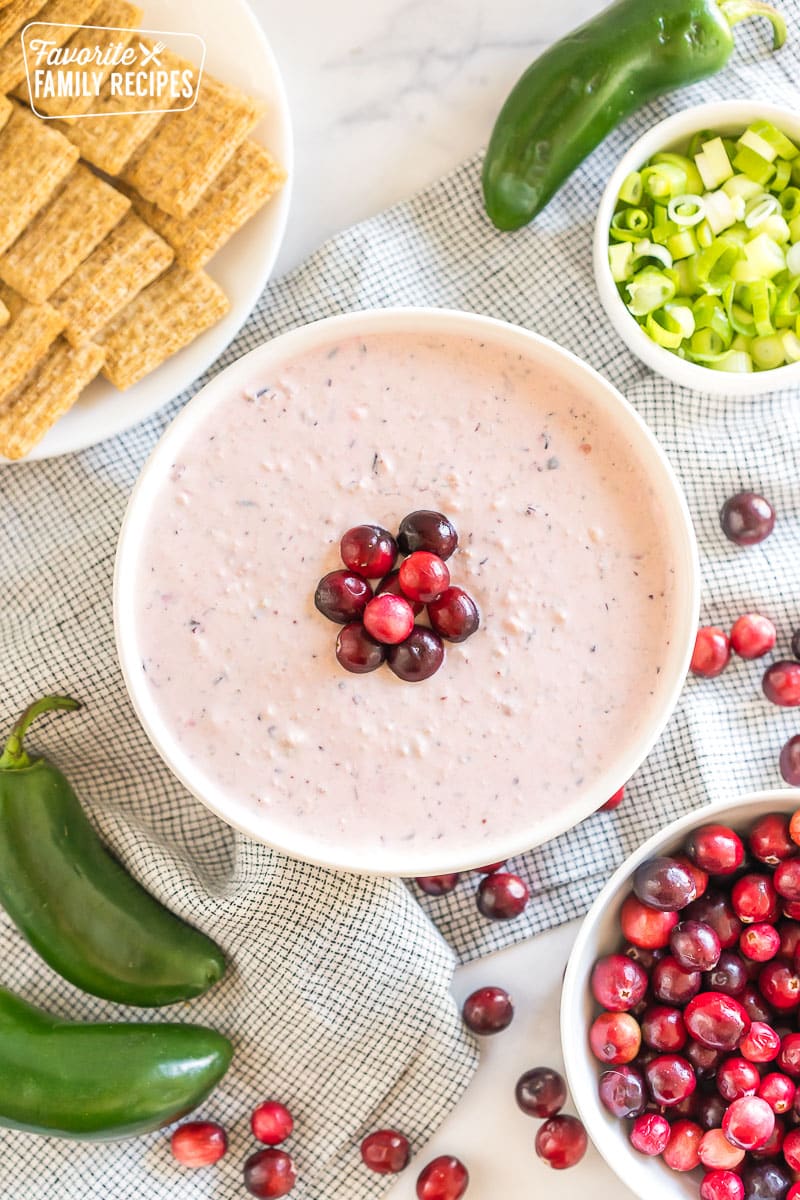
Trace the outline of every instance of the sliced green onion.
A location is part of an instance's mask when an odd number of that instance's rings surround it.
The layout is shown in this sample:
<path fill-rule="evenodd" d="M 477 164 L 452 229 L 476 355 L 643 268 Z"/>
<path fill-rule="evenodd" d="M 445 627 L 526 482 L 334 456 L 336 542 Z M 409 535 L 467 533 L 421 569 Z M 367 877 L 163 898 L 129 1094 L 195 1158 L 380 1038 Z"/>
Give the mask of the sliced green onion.
<path fill-rule="evenodd" d="M 800 315 L 800 299 L 797 294 L 800 287 L 800 273 L 783 285 L 778 294 L 774 309 L 774 319 L 776 326 L 780 328 L 793 325 Z"/>
<path fill-rule="evenodd" d="M 645 238 L 647 234 L 647 230 L 642 231 L 630 228 L 628 223 L 627 210 L 615 214 L 612 220 L 610 231 L 611 236 L 614 240 L 619 241 L 637 242 Z"/>
<path fill-rule="evenodd" d="M 745 174 L 753 181 L 766 188 L 775 174 L 775 169 L 772 163 L 747 146 L 742 146 L 734 160 L 734 167 Z"/>
<path fill-rule="evenodd" d="M 757 196 L 746 202 L 744 222 L 748 229 L 752 229 L 772 215 L 781 211 L 780 202 L 776 196 L 761 192 Z"/>
<path fill-rule="evenodd" d="M 786 329 L 781 335 L 786 360 L 790 362 L 796 362 L 800 361 L 800 339 L 795 332 Z"/>
<path fill-rule="evenodd" d="M 714 234 L 717 235 L 734 225 L 737 220 L 737 213 L 736 198 L 731 198 L 722 188 L 712 193 L 708 193 L 703 197 L 705 213 L 705 218 L 708 222 Z"/>
<path fill-rule="evenodd" d="M 664 268 L 670 268 L 673 264 L 673 258 L 668 249 L 665 247 L 646 240 L 643 240 L 635 245 L 633 252 L 633 258 L 636 260 L 643 258 L 651 258 L 661 263 Z"/>
<path fill-rule="evenodd" d="M 793 159 L 800 153 L 800 149 L 784 134 L 771 123 L 763 118 L 750 123 L 750 130 L 758 136 L 774 150 L 777 156 L 787 159 Z"/>
<path fill-rule="evenodd" d="M 680 226 L 692 227 L 698 224 L 705 218 L 705 204 L 703 199 L 699 194 L 685 193 L 671 199 L 668 206 L 668 214 L 671 221 Z"/>
<path fill-rule="evenodd" d="M 679 167 L 685 172 L 687 180 L 686 188 L 689 193 L 700 193 L 704 189 L 701 177 L 692 158 L 687 156 L 671 152 L 662 152 L 653 156 L 651 161 L 653 165 L 664 164 L 671 164 Z"/>
<path fill-rule="evenodd" d="M 771 143 L 761 136 L 755 128 L 751 126 L 739 138 L 737 144 L 739 148 L 747 147 L 766 161 L 772 163 L 778 156 L 778 151 Z"/>
<path fill-rule="evenodd" d="M 629 282 L 624 285 L 629 297 L 628 307 L 633 316 L 646 316 L 674 298 L 676 291 L 675 284 L 662 272 L 653 267 L 645 267 Z"/>
<path fill-rule="evenodd" d="M 732 373 L 751 373 L 754 369 L 753 364 L 753 360 L 748 352 L 739 350 L 729 350 L 726 354 L 722 355 L 719 360 L 712 364 L 712 369 L 724 371 Z"/>
<path fill-rule="evenodd" d="M 784 159 L 779 159 L 775 165 L 775 174 L 769 186 L 771 191 L 781 193 L 790 183 L 792 172 L 792 163 Z"/>
<path fill-rule="evenodd" d="M 625 180 L 620 190 L 619 196 L 619 200 L 627 204 L 639 205 L 641 201 L 643 192 L 642 183 L 642 178 L 640 172 L 634 171 Z"/>
<path fill-rule="evenodd" d="M 775 286 L 769 281 L 761 279 L 752 283 L 748 286 L 749 300 L 749 308 L 752 313 L 756 334 L 761 337 L 765 337 L 774 333 L 775 329 L 771 317 L 772 310 L 775 302 L 776 290 Z"/>
<path fill-rule="evenodd" d="M 744 250 L 745 259 L 763 278 L 771 278 L 786 268 L 786 261 L 784 253 L 780 246 L 765 233 L 761 233 L 745 245 Z"/>
<path fill-rule="evenodd" d="M 685 259 L 697 252 L 699 248 L 697 240 L 692 229 L 684 229 L 667 239 L 666 248 L 674 261 Z"/>
<path fill-rule="evenodd" d="M 634 272 L 632 242 L 622 242 L 609 246 L 609 263 L 614 281 L 618 283 L 630 279 Z"/>
<path fill-rule="evenodd" d="M 750 352 L 754 365 L 761 370 L 773 370 L 785 364 L 785 352 L 782 338 L 777 335 L 758 337 L 751 341 Z"/>
<path fill-rule="evenodd" d="M 800 276 L 800 242 L 792 245 L 786 253 L 786 266 L 792 276 Z"/>
<path fill-rule="evenodd" d="M 785 189 L 779 197 L 783 217 L 788 222 L 793 221 L 796 217 L 800 216 L 800 189 L 793 187 Z"/>
<path fill-rule="evenodd" d="M 743 174 L 737 174 L 723 184 L 723 190 L 733 198 L 740 197 L 746 201 L 752 198 L 763 194 L 763 188 Z"/>
<path fill-rule="evenodd" d="M 687 184 L 687 172 L 682 168 L 672 163 L 663 162 L 659 164 L 645 168 L 642 172 L 642 184 L 644 193 L 655 200 L 664 200 L 686 192 Z"/>
<path fill-rule="evenodd" d="M 716 137 L 704 144 L 700 153 L 695 155 L 695 163 L 703 181 L 703 185 L 709 192 L 718 188 L 727 180 L 733 176 L 734 172 L 726 149 L 721 138 Z"/>

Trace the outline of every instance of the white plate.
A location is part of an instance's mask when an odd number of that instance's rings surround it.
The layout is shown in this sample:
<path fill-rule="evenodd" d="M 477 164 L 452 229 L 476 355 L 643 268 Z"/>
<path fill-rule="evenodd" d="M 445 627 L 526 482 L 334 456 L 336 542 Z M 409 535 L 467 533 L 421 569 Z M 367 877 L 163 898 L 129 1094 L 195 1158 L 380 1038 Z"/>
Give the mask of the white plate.
<path fill-rule="evenodd" d="M 258 20 L 243 0 L 145 0 L 143 28 L 200 34 L 207 44 L 205 71 L 266 102 L 268 111 L 251 136 L 266 146 L 289 173 L 285 186 L 211 261 L 206 270 L 220 284 L 232 303 L 225 318 L 137 384 L 122 393 L 101 377 L 88 388 L 73 409 L 60 420 L 24 461 L 53 457 L 86 448 L 126 430 L 153 413 L 186 388 L 221 354 L 242 326 L 269 279 L 282 240 L 289 209 L 293 165 L 291 123 L 286 94 L 276 60 Z"/>

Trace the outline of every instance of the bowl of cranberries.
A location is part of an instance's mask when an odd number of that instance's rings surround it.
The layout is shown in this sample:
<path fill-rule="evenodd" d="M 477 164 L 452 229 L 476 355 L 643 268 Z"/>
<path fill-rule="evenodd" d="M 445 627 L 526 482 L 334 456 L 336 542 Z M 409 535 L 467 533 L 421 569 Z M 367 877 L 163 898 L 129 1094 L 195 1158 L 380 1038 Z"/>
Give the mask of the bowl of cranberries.
<path fill-rule="evenodd" d="M 645 1200 L 800 1200 L 800 791 L 763 792 L 733 804 L 716 804 L 680 818 L 641 847 L 606 884 L 581 927 L 565 975 L 561 1019 L 565 1061 L 573 1098 L 593 1142 L 627 1186 Z"/>

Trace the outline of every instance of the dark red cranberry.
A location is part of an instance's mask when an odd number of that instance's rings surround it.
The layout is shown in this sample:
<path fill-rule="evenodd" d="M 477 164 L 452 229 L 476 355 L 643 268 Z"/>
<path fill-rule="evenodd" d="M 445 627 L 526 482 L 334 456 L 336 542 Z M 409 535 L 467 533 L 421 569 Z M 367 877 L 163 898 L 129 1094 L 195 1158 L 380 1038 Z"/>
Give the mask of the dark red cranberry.
<path fill-rule="evenodd" d="M 790 1169 L 795 1172 L 800 1171 L 800 1130 L 791 1130 L 785 1137 L 782 1148 L 784 1157 L 787 1164 Z"/>
<path fill-rule="evenodd" d="M 780 959 L 766 963 L 759 974 L 758 985 L 763 996 L 772 1007 L 783 1012 L 797 1008 L 800 1003 L 800 977 L 794 969 Z"/>
<path fill-rule="evenodd" d="M 449 571 L 445 563 L 436 555 L 423 551 L 419 551 L 414 553 L 402 563 L 399 572 L 399 581 L 402 593 L 411 600 L 420 601 L 427 604 L 437 599 L 450 585 Z"/>
<path fill-rule="evenodd" d="M 700 899 L 694 902 L 683 915 L 683 919 L 697 920 L 709 924 L 715 930 L 723 950 L 736 946 L 742 929 L 742 924 L 737 917 L 727 896 L 719 892 L 709 891 Z"/>
<path fill-rule="evenodd" d="M 743 923 L 775 921 L 778 915 L 778 900 L 775 887 L 770 876 L 763 874 L 749 873 L 740 877 L 733 886 L 731 894 L 731 901 L 738 917 Z"/>
<path fill-rule="evenodd" d="M 697 1106 L 697 1120 L 706 1131 L 717 1130 L 721 1127 L 722 1118 L 727 1108 L 726 1104 L 717 1093 L 708 1093 L 699 1096 Z M 692 1045 L 690 1042 L 690 1050 Z"/>
<path fill-rule="evenodd" d="M 695 1170 L 699 1164 L 699 1146 L 704 1132 L 695 1122 L 688 1120 L 678 1120 L 672 1126 L 669 1141 L 663 1155 L 664 1162 L 672 1170 L 680 1172 L 687 1172 Z"/>
<path fill-rule="evenodd" d="M 414 628 L 414 614 L 411 606 L 406 598 L 387 593 L 371 598 L 364 611 L 363 620 L 366 631 L 376 641 L 386 645 L 396 645 L 406 640 Z"/>
<path fill-rule="evenodd" d="M 478 610 L 474 601 L 468 593 L 459 587 L 450 586 L 438 598 L 428 604 L 428 614 L 432 626 L 441 637 L 453 642 L 463 642 L 478 630 L 480 621 Z"/>
<path fill-rule="evenodd" d="M 781 1071 L 795 1079 L 800 1077 L 800 1033 L 788 1033 L 782 1038 L 780 1052 L 777 1059 L 777 1065 Z"/>
<path fill-rule="evenodd" d="M 742 994 L 738 998 L 753 1022 L 754 1021 L 764 1022 L 768 1024 L 773 1020 L 775 1014 L 773 1008 L 766 1000 L 756 985 L 749 983 Z"/>
<path fill-rule="evenodd" d="M 663 1115 L 655 1113 L 646 1113 L 636 1118 L 629 1135 L 631 1143 L 637 1151 L 647 1156 L 656 1157 L 662 1154 L 669 1140 L 671 1129 L 669 1122 Z"/>
<path fill-rule="evenodd" d="M 426 551 L 446 561 L 452 554 L 458 543 L 458 536 L 455 528 L 446 516 L 441 513 L 430 510 L 418 510 L 404 517 L 400 525 L 397 542 L 402 554 L 409 555 L 418 551 Z"/>
<path fill-rule="evenodd" d="M 624 798 L 625 792 L 625 785 L 616 792 L 602 805 L 598 811 L 603 812 L 613 811 L 620 805 Z"/>
<path fill-rule="evenodd" d="M 343 668 L 353 673 L 367 673 L 379 668 L 386 659 L 386 649 L 367 633 L 362 623 L 358 621 L 347 624 L 340 631 L 337 638 L 335 651 L 337 660 Z"/>
<path fill-rule="evenodd" d="M 591 979 L 592 994 L 603 1009 L 612 1012 L 630 1011 L 644 999 L 648 985 L 648 977 L 645 969 L 625 955 L 613 954 L 598 960 L 593 969 Z"/>
<path fill-rule="evenodd" d="M 648 1046 L 661 1053 L 680 1052 L 687 1043 L 687 1035 L 681 1011 L 675 1007 L 658 1005 L 647 1008 L 642 1016 L 641 1027 L 643 1039 Z"/>
<path fill-rule="evenodd" d="M 737 997 L 743 993 L 748 983 L 748 976 L 744 962 L 738 954 L 728 951 L 723 951 L 715 968 L 705 974 L 704 983 L 707 990 Z"/>
<path fill-rule="evenodd" d="M 626 1064 L 632 1062 L 638 1054 L 641 1046 L 641 1029 L 634 1017 L 627 1013 L 603 1013 L 596 1018 L 589 1031 L 589 1040 L 591 1049 L 598 1061 L 607 1064 Z"/>
<path fill-rule="evenodd" d="M 686 847 L 687 856 L 702 869 L 712 875 L 727 875 L 734 874 L 744 862 L 744 846 L 738 834 L 727 826 L 720 824 L 709 824 L 700 827 L 692 832 L 689 836 Z"/>
<path fill-rule="evenodd" d="M 193 1168 L 211 1165 L 220 1160 L 226 1152 L 228 1143 L 226 1132 L 219 1124 L 209 1121 L 190 1121 L 178 1126 L 171 1135 L 170 1146 L 173 1157 L 184 1166 Z"/>
<path fill-rule="evenodd" d="M 347 570 L 338 570 L 329 573 L 320 580 L 315 593 L 314 601 L 317 608 L 328 619 L 337 623 L 346 624 L 360 619 L 368 602 L 372 596 L 370 585 L 361 577 Z"/>
<path fill-rule="evenodd" d="M 599 1082 L 599 1096 L 602 1104 L 612 1116 L 622 1119 L 634 1117 L 644 1112 L 647 1104 L 647 1097 L 642 1073 L 638 1068 L 626 1065 L 612 1067 L 601 1074 Z"/>
<path fill-rule="evenodd" d="M 382 579 L 375 590 L 375 595 L 378 595 L 387 593 L 398 596 L 403 596 L 399 583 L 399 570 L 394 570 Z M 425 607 L 421 602 L 415 601 L 408 601 L 416 617 Z"/>
<path fill-rule="evenodd" d="M 478 908 L 484 916 L 496 920 L 505 920 L 512 919 L 520 915 L 527 905 L 530 894 L 527 884 L 516 875 L 504 872 L 498 872 L 482 879 L 477 891 Z"/>
<path fill-rule="evenodd" d="M 742 1097 L 756 1095 L 761 1079 L 760 1073 L 755 1065 L 740 1057 L 732 1056 L 724 1061 L 720 1066 L 716 1077 L 717 1087 L 720 1094 L 726 1101 L 731 1102 Z"/>
<path fill-rule="evenodd" d="M 758 1020 L 754 1020 L 749 1030 L 740 1043 L 739 1050 L 742 1055 L 751 1062 L 763 1064 L 774 1060 L 780 1051 L 781 1039 L 774 1029 L 768 1024 Z"/>
<path fill-rule="evenodd" d="M 743 1037 L 750 1028 L 751 1020 L 743 1006 L 733 997 L 720 992 L 703 992 L 689 1002 L 684 1014 L 687 1030 L 694 1039 L 714 1049 L 729 1051 L 735 1051 Z"/>
<path fill-rule="evenodd" d="M 407 1137 L 393 1130 L 378 1130 L 364 1138 L 360 1146 L 362 1160 L 367 1167 L 379 1174 L 397 1174 L 406 1168 L 410 1157 L 410 1147 Z"/>
<path fill-rule="evenodd" d="M 715 1075 L 722 1058 L 722 1052 L 702 1045 L 689 1037 L 684 1053 L 694 1067 L 699 1078 L 706 1078 Z"/>
<path fill-rule="evenodd" d="M 444 657 L 444 646 L 438 635 L 432 630 L 424 626 L 416 625 L 406 640 L 398 645 L 391 646 L 387 655 L 388 664 L 394 674 L 404 681 L 419 682 L 430 678 L 441 667 Z"/>
<path fill-rule="evenodd" d="M 723 506 L 720 515 L 720 523 L 725 536 L 737 545 L 746 546 L 760 543 L 771 534 L 775 523 L 775 512 L 770 503 L 762 496 L 753 492 L 740 492 L 728 499 Z"/>
<path fill-rule="evenodd" d="M 465 999 L 462 1011 L 464 1022 L 471 1031 L 479 1035 L 487 1036 L 504 1030 L 511 1024 L 514 1013 L 513 1004 L 509 995 L 503 988 L 487 986 L 473 992 Z"/>
<path fill-rule="evenodd" d="M 620 922 L 623 934 L 628 941 L 645 949 L 655 950 L 667 946 L 672 930 L 678 922 L 677 913 L 659 911 L 645 905 L 632 893 L 623 903 L 620 918 Z"/>
<path fill-rule="evenodd" d="M 547 1119 L 556 1115 L 560 1112 L 567 1100 L 567 1089 L 563 1077 L 556 1071 L 550 1068 L 538 1067 L 525 1072 L 518 1080 L 515 1089 L 516 1101 L 521 1111 L 530 1116 L 540 1119 Z"/>
<path fill-rule="evenodd" d="M 684 867 L 671 858 L 661 857 L 646 861 L 637 868 L 633 877 L 633 890 L 641 902 L 649 907 L 664 911 L 677 911 L 683 909 L 696 898 L 696 889 L 693 877 Z"/>
<path fill-rule="evenodd" d="M 769 618 L 751 612 L 739 618 L 735 623 L 731 631 L 730 638 L 732 648 L 736 654 L 745 659 L 751 660 L 760 658 L 774 648 L 777 638 L 775 626 Z"/>
<path fill-rule="evenodd" d="M 688 1003 L 700 990 L 703 976 L 697 971 L 687 972 L 681 969 L 673 956 L 667 955 L 656 964 L 651 975 L 651 984 L 654 997 L 665 1004 L 681 1007 Z"/>
<path fill-rule="evenodd" d="M 768 923 L 759 923 L 746 927 L 740 938 L 740 948 L 743 955 L 750 960 L 756 963 L 764 963 L 774 958 L 780 950 L 780 935 L 775 927 Z"/>
<path fill-rule="evenodd" d="M 259 1151 L 249 1156 L 244 1165 L 244 1182 L 246 1190 L 252 1195 L 263 1200 L 271 1200 L 288 1195 L 294 1186 L 296 1179 L 296 1171 L 293 1161 L 289 1155 L 281 1150 L 269 1148 Z"/>
<path fill-rule="evenodd" d="M 776 705 L 783 707 L 795 707 L 800 705 L 800 663 L 789 660 L 775 662 L 765 671 L 762 682 L 762 688 L 767 699 Z"/>
<path fill-rule="evenodd" d="M 770 1161 L 744 1164 L 741 1172 L 741 1176 L 745 1191 L 745 1200 L 785 1200 L 792 1180 L 785 1167 Z"/>
<path fill-rule="evenodd" d="M 477 868 L 477 872 L 484 875 L 493 874 L 501 870 L 506 864 L 507 860 L 500 861 Z"/>
<path fill-rule="evenodd" d="M 452 1156 L 440 1156 L 430 1162 L 420 1173 L 416 1183 L 416 1194 L 419 1200 L 459 1200 L 466 1192 L 469 1181 L 468 1171 L 460 1160 Z"/>
<path fill-rule="evenodd" d="M 731 654 L 729 638 L 725 631 L 717 627 L 701 627 L 697 632 L 695 644 L 690 664 L 690 668 L 693 673 L 702 677 L 711 678 L 718 676 L 724 671 L 730 660 Z"/>
<path fill-rule="evenodd" d="M 709 878 L 708 874 L 691 861 L 685 854 L 673 855 L 674 860 L 690 872 L 695 883 L 697 898 L 701 897 L 706 893 L 709 882 Z"/>
<path fill-rule="evenodd" d="M 276 1101 L 266 1101 L 257 1106 L 251 1114 L 251 1129 L 254 1136 L 258 1141 L 270 1146 L 277 1146 L 290 1136 L 294 1127 L 293 1117 L 287 1107 Z"/>
<path fill-rule="evenodd" d="M 758 819 L 754 824 L 748 836 L 748 846 L 753 857 L 770 866 L 776 866 L 779 862 L 795 856 L 799 850 L 790 837 L 790 820 L 784 813 L 770 813 Z"/>
<path fill-rule="evenodd" d="M 766 1144 L 773 1132 L 775 1123 L 775 1115 L 767 1102 L 756 1096 L 750 1096 L 733 1101 L 729 1107 L 723 1119 L 723 1132 L 731 1143 L 747 1151 L 757 1150 Z"/>
<path fill-rule="evenodd" d="M 776 927 L 781 937 L 781 943 L 779 955 L 783 959 L 794 962 L 800 943 L 800 922 L 785 919 L 778 922 Z"/>
<path fill-rule="evenodd" d="M 460 875 L 457 873 L 426 877 L 417 877 L 415 881 L 422 891 L 431 896 L 439 896 L 447 894 L 454 891 L 460 879 Z"/>
<path fill-rule="evenodd" d="M 664 1107 L 672 1107 L 679 1104 L 694 1092 L 697 1080 L 694 1070 L 688 1060 L 678 1055 L 659 1055 L 645 1066 L 645 1077 L 650 1094 L 657 1105 Z"/>
<path fill-rule="evenodd" d="M 757 1094 L 768 1103 L 776 1114 L 783 1114 L 789 1112 L 792 1108 L 797 1089 L 796 1084 L 785 1074 L 778 1072 L 770 1072 L 761 1080 Z"/>
<path fill-rule="evenodd" d="M 372 525 L 361 525 L 352 528 L 345 533 L 340 544 L 341 557 L 346 567 L 357 574 L 370 579 L 382 578 L 391 570 L 397 556 L 397 544 L 391 534 L 380 526 Z"/>
<path fill-rule="evenodd" d="M 537 1155 L 552 1168 L 558 1170 L 570 1168 L 575 1165 L 584 1157 L 588 1142 L 584 1127 L 576 1117 L 560 1115 L 546 1121 L 540 1128 L 536 1136 L 535 1147 Z"/>
<path fill-rule="evenodd" d="M 744 1200 L 745 1193 L 743 1184 L 739 1175 L 729 1170 L 713 1170 L 706 1175 L 700 1185 L 700 1200 Z"/>
<path fill-rule="evenodd" d="M 721 945 L 715 930 L 709 925 L 703 922 L 689 920 L 680 922 L 673 930 L 670 939 L 670 947 L 673 956 L 681 968 L 686 971 L 709 971 L 718 964 L 721 952 Z"/>
<path fill-rule="evenodd" d="M 624 954 L 639 965 L 646 971 L 651 970 L 655 963 L 667 952 L 665 948 L 650 950 L 631 944 L 625 947 Z"/>
<path fill-rule="evenodd" d="M 800 859 L 791 859 L 778 864 L 773 877 L 775 889 L 784 899 L 794 902 L 800 901 Z"/>
<path fill-rule="evenodd" d="M 781 774 L 786 783 L 793 787 L 800 787 L 800 735 L 794 735 L 784 745 L 780 754 L 779 763 Z"/>

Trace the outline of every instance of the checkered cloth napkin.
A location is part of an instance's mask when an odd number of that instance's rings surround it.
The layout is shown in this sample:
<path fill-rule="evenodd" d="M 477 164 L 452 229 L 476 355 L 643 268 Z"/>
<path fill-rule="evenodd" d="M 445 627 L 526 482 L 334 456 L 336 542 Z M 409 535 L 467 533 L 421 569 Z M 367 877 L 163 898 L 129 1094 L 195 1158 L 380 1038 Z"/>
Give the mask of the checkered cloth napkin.
<path fill-rule="evenodd" d="M 217 938 L 231 959 L 228 976 L 211 994 L 180 1009 L 180 1017 L 213 1025 L 233 1037 L 238 1052 L 228 1077 L 201 1110 L 230 1129 L 231 1152 L 215 1169 L 187 1173 L 172 1162 L 164 1133 L 117 1145 L 86 1146 L 4 1131 L 0 1193 L 11 1200 L 38 1200 L 44 1190 L 58 1200 L 241 1198 L 241 1162 L 252 1146 L 247 1127 L 251 1106 L 270 1095 L 283 1099 L 296 1115 L 297 1200 L 362 1200 L 380 1195 L 388 1184 L 359 1164 L 358 1142 L 370 1129 L 397 1126 L 419 1147 L 458 1099 L 475 1065 L 475 1052 L 447 993 L 453 966 L 581 914 L 609 873 L 635 845 L 678 813 L 714 799 L 780 783 L 776 758 L 784 740 L 800 730 L 798 716 L 763 702 L 758 665 L 737 662 L 715 683 L 691 679 L 663 738 L 630 786 L 627 802 L 616 814 L 600 815 L 513 865 L 531 882 L 533 900 L 524 916 L 507 926 L 489 924 L 475 912 L 473 878 L 450 897 L 424 902 L 401 882 L 340 875 L 291 861 L 229 829 L 188 796 L 155 756 L 130 710 L 116 661 L 112 636 L 111 583 L 116 537 L 129 492 L 147 454 L 188 393 L 127 434 L 73 457 L 0 469 L 0 723 L 4 728 L 32 696 L 61 689 L 85 700 L 85 711 L 40 726 L 31 743 L 54 757 L 72 780 L 102 834 L 128 868 L 170 907 Z M 796 106 L 800 5 L 784 0 L 790 27 L 789 46 L 773 58 L 759 22 L 740 29 L 737 59 L 720 77 L 649 107 L 610 138 L 568 183 L 533 227 L 512 235 L 494 232 L 481 210 L 478 157 L 409 201 L 342 234 L 265 292 L 243 332 L 206 378 L 264 340 L 303 322 L 359 307 L 426 304 L 481 311 L 538 330 L 585 358 L 625 393 L 652 427 L 682 480 L 698 531 L 703 567 L 703 618 L 728 627 L 739 613 L 755 608 L 776 620 L 783 648 L 800 618 L 800 399 L 786 391 L 763 399 L 725 401 L 685 391 L 649 374 L 626 350 L 603 317 L 591 278 L 591 228 L 603 183 L 628 144 L 653 122 L 689 104 L 720 98 L 762 97 Z M 135 1014 L 79 993 L 48 970 L 2 915 L 0 941 L 4 984 L 60 1015 L 91 1020 Z M 717 512 L 723 499 L 743 487 L 763 491 L 779 511 L 777 530 L 763 546 L 740 551 L 720 535 Z"/>

